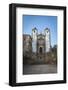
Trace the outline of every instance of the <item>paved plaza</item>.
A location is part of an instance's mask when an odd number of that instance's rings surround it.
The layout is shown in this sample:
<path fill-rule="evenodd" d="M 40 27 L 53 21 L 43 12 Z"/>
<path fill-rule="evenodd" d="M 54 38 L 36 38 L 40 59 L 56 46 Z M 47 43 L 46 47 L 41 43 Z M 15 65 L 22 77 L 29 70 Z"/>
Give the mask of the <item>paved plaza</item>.
<path fill-rule="evenodd" d="M 23 68 L 23 73 L 24 75 L 31 74 L 44 74 L 53 73 L 57 73 L 57 65 L 51 65 L 47 64 L 49 65 L 43 64 L 41 65 L 24 65 Z"/>

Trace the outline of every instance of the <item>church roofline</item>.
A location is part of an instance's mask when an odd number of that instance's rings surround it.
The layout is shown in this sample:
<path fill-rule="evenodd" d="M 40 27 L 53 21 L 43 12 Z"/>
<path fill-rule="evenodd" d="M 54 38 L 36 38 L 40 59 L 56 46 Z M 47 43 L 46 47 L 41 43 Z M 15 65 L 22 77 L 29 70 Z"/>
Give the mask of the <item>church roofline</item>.
<path fill-rule="evenodd" d="M 45 36 L 45 35 L 41 33 L 36 36 Z"/>

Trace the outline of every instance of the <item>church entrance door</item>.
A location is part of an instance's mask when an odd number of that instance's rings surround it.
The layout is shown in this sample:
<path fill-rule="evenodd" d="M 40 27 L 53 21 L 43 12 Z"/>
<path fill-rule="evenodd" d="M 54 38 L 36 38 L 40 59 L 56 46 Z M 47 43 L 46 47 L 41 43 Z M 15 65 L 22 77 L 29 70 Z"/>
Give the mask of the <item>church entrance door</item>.
<path fill-rule="evenodd" d="M 39 51 L 42 55 L 43 51 L 43 49 L 44 48 L 40 47 Z"/>

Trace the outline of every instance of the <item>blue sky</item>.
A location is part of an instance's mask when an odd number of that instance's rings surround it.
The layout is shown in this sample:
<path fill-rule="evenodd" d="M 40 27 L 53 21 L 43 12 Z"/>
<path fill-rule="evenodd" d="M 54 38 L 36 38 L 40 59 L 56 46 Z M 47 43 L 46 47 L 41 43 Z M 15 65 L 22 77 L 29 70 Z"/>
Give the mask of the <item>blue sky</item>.
<path fill-rule="evenodd" d="M 31 36 L 32 32 L 32 30 L 35 26 L 37 28 L 39 33 L 41 32 L 45 32 L 44 31 L 45 28 L 49 28 L 51 33 L 51 46 L 55 46 L 53 45 L 57 44 L 57 16 L 41 16 L 33 15 L 35 16 L 31 15 L 24 15 L 22 16 L 23 20 L 22 20 L 24 24 L 23 25 L 23 33 L 26 34 L 30 34 Z"/>

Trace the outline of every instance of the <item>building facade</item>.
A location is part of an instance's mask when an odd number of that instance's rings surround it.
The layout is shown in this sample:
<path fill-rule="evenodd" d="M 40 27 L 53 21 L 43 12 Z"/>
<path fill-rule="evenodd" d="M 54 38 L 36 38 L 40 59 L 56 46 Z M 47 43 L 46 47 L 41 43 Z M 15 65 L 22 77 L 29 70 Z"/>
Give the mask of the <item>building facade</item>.
<path fill-rule="evenodd" d="M 24 34 L 23 37 L 23 52 L 25 57 L 27 57 L 28 62 L 35 63 L 46 63 L 46 54 L 50 52 L 51 41 L 49 40 L 51 39 L 50 34 L 50 29 L 46 28 L 44 29 L 44 33 L 38 33 L 38 31 L 36 27 L 32 29 L 32 35 L 30 35 Z"/>

